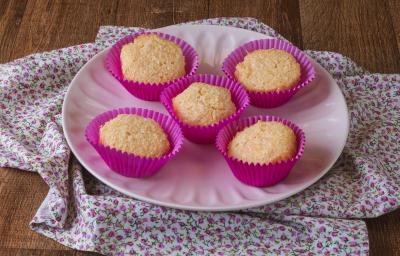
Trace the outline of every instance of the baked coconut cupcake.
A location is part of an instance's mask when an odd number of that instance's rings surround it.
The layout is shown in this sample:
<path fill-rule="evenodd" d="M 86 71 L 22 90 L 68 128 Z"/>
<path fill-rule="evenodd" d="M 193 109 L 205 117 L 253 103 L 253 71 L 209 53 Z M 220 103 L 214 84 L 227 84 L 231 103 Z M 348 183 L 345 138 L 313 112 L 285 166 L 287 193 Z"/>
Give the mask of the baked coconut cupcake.
<path fill-rule="evenodd" d="M 313 65 L 308 58 L 306 54 L 289 42 L 277 39 L 259 39 L 243 44 L 230 53 L 225 59 L 222 66 L 222 70 L 229 78 L 239 82 L 247 91 L 250 97 L 251 105 L 263 108 L 272 108 L 277 107 L 286 103 L 298 92 L 312 81 L 315 77 L 315 71 Z"/>
<path fill-rule="evenodd" d="M 107 111 L 93 118 L 84 131 L 86 139 L 94 148 L 111 170 L 125 176 L 139 178 L 153 175 L 157 172 L 172 158 L 178 153 L 181 148 L 183 141 L 183 136 L 180 126 L 170 117 L 161 113 L 147 109 L 137 108 L 120 108 Z"/>
<path fill-rule="evenodd" d="M 162 103 L 173 118 L 179 123 L 186 138 L 193 142 L 201 144 L 208 144 L 213 143 L 219 130 L 227 124 L 238 118 L 247 107 L 249 103 L 249 99 L 245 89 L 238 83 L 226 77 L 207 74 L 197 74 L 184 79 L 174 84 L 162 92 L 160 99 Z"/>
<path fill-rule="evenodd" d="M 225 159 L 235 177 L 243 183 L 253 186 L 270 186 L 278 183 L 288 176 L 293 167 L 303 154 L 305 145 L 305 136 L 303 131 L 293 123 L 287 120 L 274 116 L 252 116 L 231 123 L 222 128 L 219 132 L 216 138 L 216 146 Z"/>
<path fill-rule="evenodd" d="M 139 32 L 123 38 L 113 45 L 107 54 L 105 61 L 105 65 L 107 69 L 120 83 L 127 91 L 136 97 L 144 100 L 153 101 L 158 101 L 161 93 L 164 89 L 180 80 L 195 74 L 199 64 L 199 59 L 197 53 L 193 47 L 183 40 L 177 37 L 167 34 L 159 32 Z"/>

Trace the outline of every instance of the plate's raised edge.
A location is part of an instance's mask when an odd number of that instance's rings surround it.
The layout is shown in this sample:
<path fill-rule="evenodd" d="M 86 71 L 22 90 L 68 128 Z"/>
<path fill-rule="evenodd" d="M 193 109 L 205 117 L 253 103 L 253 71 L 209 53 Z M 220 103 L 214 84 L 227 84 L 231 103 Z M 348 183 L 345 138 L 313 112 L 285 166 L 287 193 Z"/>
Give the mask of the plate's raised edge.
<path fill-rule="evenodd" d="M 172 25 L 160 28 L 152 29 L 152 31 L 156 31 L 163 32 L 167 33 L 167 31 L 165 30 L 172 29 L 183 27 L 190 27 L 191 29 L 196 28 L 201 28 L 205 30 L 209 29 L 211 26 L 213 29 L 215 28 L 227 31 L 228 30 L 232 30 L 236 31 L 238 30 L 248 33 L 248 32 L 258 34 L 267 39 L 268 38 L 273 38 L 273 37 L 257 32 L 242 28 L 229 26 L 215 25 L 195 24 L 175 24 L 177 25 Z"/>
<path fill-rule="evenodd" d="M 67 142 L 72 152 L 85 169 L 87 170 L 100 181 L 114 189 L 122 193 L 140 200 L 162 206 L 185 210 L 198 211 L 213 211 L 217 212 L 222 211 L 234 211 L 257 207 L 264 205 L 269 204 L 285 199 L 302 191 L 311 186 L 329 171 L 340 156 L 346 143 L 349 132 L 349 116 L 346 102 L 342 92 L 333 78 L 322 66 L 312 59 L 310 60 L 314 66 L 318 66 L 337 87 L 341 94 L 344 105 L 346 109 L 346 115 L 347 127 L 345 140 L 342 143 L 341 151 L 339 151 L 334 159 L 325 170 L 311 180 L 300 189 L 287 194 L 284 194 L 280 197 L 272 201 L 266 202 L 259 202 L 237 205 L 220 207 L 204 206 L 192 206 L 170 203 L 166 203 L 161 201 L 150 199 L 122 189 L 114 185 L 99 175 L 83 162 L 77 153 L 75 148 L 72 146 L 71 141 L 65 129 L 65 109 L 67 100 L 71 90 L 71 84 L 73 84 L 78 75 L 100 55 L 108 51 L 110 47 L 108 47 L 97 54 L 80 69 L 71 82 L 67 90 L 62 107 L 62 121 L 63 131 Z M 154 30 L 159 31 L 175 27 L 180 27 L 191 26 L 202 27 L 205 29 L 208 27 L 219 27 L 216 25 L 173 25 Z M 260 33 L 239 28 L 219 26 L 222 28 L 234 30 L 238 29 L 253 33 L 259 34 L 267 38 L 269 37 Z"/>

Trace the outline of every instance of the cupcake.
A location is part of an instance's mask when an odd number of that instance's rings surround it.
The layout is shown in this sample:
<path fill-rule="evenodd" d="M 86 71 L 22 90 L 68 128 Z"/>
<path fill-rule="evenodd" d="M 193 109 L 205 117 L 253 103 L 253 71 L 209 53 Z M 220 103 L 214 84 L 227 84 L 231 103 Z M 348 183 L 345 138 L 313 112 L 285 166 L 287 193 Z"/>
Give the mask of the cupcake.
<path fill-rule="evenodd" d="M 254 186 L 270 186 L 279 182 L 285 178 L 304 152 L 305 138 L 303 131 L 294 124 L 278 117 L 270 116 L 255 116 L 239 120 L 228 125 L 219 132 L 216 139 L 216 146 L 222 154 L 227 162 L 236 178 L 246 184 Z"/>
<path fill-rule="evenodd" d="M 206 144 L 213 143 L 217 132 L 226 124 L 238 118 L 248 105 L 249 101 L 246 91 L 237 83 L 225 77 L 210 75 L 194 75 L 178 82 L 165 90 L 160 97 L 161 101 L 171 115 L 180 125 L 186 138 L 196 143 Z"/>
<path fill-rule="evenodd" d="M 315 77 L 315 71 L 311 63 L 303 52 L 288 42 L 276 39 L 262 39 L 249 42 L 234 50 L 224 61 L 222 70 L 228 77 L 237 81 L 246 89 L 250 97 L 251 104 L 258 107 L 271 108 L 279 106 L 285 103 L 302 88 L 311 82 Z"/>
<path fill-rule="evenodd" d="M 195 50 L 183 40 L 170 35 L 157 32 L 142 32 L 123 38 L 112 47 L 107 55 L 105 62 L 106 67 L 111 74 L 132 94 L 140 99 L 156 101 L 160 99 L 159 98 L 161 91 L 178 80 L 191 75 L 195 73 L 199 65 L 198 56 Z"/>
<path fill-rule="evenodd" d="M 181 130 L 178 124 L 171 118 L 158 112 L 145 109 L 135 108 L 124 108 L 109 111 L 99 115 L 92 120 L 87 127 L 85 133 L 87 141 L 94 147 L 109 167 L 114 171 L 122 175 L 130 177 L 144 177 L 153 175 L 171 158 L 179 152 L 183 142 L 183 138 Z"/>

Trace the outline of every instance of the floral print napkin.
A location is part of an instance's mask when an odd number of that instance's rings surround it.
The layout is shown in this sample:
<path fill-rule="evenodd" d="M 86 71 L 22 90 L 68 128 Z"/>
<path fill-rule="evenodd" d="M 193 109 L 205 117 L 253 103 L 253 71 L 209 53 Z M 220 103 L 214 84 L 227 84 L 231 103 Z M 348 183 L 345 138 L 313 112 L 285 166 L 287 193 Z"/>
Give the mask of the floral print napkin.
<path fill-rule="evenodd" d="M 101 183 L 88 174 L 71 155 L 63 134 L 61 124 L 61 109 L 63 98 L 69 83 L 81 66 L 98 52 L 123 36 L 144 29 L 117 27 L 101 27 L 95 43 L 76 46 L 33 55 L 0 65 L 0 166 L 38 172 L 49 186 L 49 192 L 30 224 L 32 229 L 65 245 L 80 250 L 94 251 L 109 255 L 129 255 L 133 254 L 156 255 L 263 255 L 267 254 L 288 255 L 367 255 L 369 246 L 366 225 L 360 218 L 375 217 L 394 210 L 400 205 L 400 113 L 400 74 L 372 74 L 362 69 L 349 59 L 337 53 L 328 52 L 306 51 L 309 56 L 321 64 L 336 80 L 346 98 L 351 118 L 350 133 L 344 152 L 333 168 L 318 182 L 304 191 L 285 200 L 261 207 L 235 212 L 214 213 L 206 212 L 192 212 L 161 207 L 127 197 Z M 283 38 L 269 27 L 251 18 L 218 18 L 192 22 L 197 23 L 241 27 L 276 37 Z"/>

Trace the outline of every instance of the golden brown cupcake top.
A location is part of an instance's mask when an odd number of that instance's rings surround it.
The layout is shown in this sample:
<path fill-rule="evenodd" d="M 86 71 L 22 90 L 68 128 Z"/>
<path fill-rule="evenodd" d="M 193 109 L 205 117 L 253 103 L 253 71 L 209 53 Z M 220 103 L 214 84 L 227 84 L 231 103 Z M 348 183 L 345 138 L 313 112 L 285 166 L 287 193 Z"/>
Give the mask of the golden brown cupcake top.
<path fill-rule="evenodd" d="M 248 163 L 261 164 L 276 163 L 284 160 L 288 160 L 295 156 L 297 152 L 297 141 L 296 136 L 291 128 L 279 122 L 259 121 L 258 122 L 237 133 L 229 144 L 228 147 L 228 155 L 234 158 Z"/>
<path fill-rule="evenodd" d="M 162 128 L 157 122 L 150 118 L 146 118 L 138 115 L 130 114 L 119 114 L 119 115 L 105 123 L 100 129 L 100 135 L 99 142 L 103 145 L 142 157 L 159 157 L 168 153 L 170 147 L 170 143 L 166 134 Z"/>
<path fill-rule="evenodd" d="M 183 122 L 192 125 L 197 125 L 204 126 L 214 124 L 236 112 L 236 107 L 231 98 L 231 94 L 229 90 L 222 87 L 199 82 L 195 82 L 178 95 L 172 99 L 173 108 L 179 119 Z"/>
<path fill-rule="evenodd" d="M 300 65 L 294 57 L 289 53 L 285 51 L 276 49 L 269 49 L 267 50 L 256 50 L 246 55 L 243 61 L 236 66 L 235 75 L 236 78 L 247 90 L 257 92 L 264 92 L 277 91 L 291 88 L 299 82 L 301 75 Z"/>
<path fill-rule="evenodd" d="M 133 42 L 127 44 L 122 47 L 120 56 L 121 60 L 122 72 L 125 79 L 138 82 L 149 83 L 164 83 L 181 77 L 185 75 L 185 59 L 182 50 L 179 45 L 174 42 L 164 39 L 155 34 L 147 34 L 136 37 Z"/>

